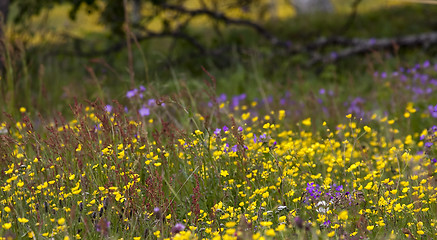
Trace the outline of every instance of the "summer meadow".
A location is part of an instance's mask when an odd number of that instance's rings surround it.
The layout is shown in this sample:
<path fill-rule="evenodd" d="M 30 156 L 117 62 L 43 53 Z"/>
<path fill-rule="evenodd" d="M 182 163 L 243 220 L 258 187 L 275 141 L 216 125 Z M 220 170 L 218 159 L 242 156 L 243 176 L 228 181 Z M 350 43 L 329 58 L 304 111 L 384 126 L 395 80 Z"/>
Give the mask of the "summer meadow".
<path fill-rule="evenodd" d="M 225 3 L 192 0 L 180 1 L 49 1 L 41 3 L 10 1 L 1 30 L 1 57 L 0 178 L 0 234 L 3 239 L 255 239 L 437 239 L 437 35 L 432 17 L 437 13 L 437 2 L 404 1 L 320 1 L 329 4 L 308 9 L 299 1 L 248 1 L 230 0 Z"/>

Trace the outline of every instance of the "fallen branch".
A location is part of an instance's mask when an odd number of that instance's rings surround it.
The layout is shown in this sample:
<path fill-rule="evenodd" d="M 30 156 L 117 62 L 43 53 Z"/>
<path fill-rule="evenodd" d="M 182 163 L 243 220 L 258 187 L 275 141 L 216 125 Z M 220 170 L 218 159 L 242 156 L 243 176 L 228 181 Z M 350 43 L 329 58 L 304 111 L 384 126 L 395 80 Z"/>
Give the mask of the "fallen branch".
<path fill-rule="evenodd" d="M 372 39 L 365 40 L 361 39 L 352 39 L 348 42 L 345 38 L 343 43 L 348 43 L 353 46 L 343 50 L 329 54 L 321 56 L 314 56 L 311 60 L 307 62 L 306 66 L 311 66 L 318 63 L 324 63 L 333 62 L 353 55 L 360 54 L 377 50 L 390 49 L 396 46 L 404 47 L 409 46 L 417 46 L 422 45 L 427 47 L 434 44 L 437 44 L 437 32 L 433 32 L 429 33 L 425 33 L 416 35 L 411 35 L 400 37 L 394 38 Z"/>
<path fill-rule="evenodd" d="M 309 44 L 302 46 L 297 45 L 290 47 L 285 51 L 281 50 L 278 54 L 287 54 L 288 56 L 296 54 L 307 54 L 312 57 L 304 66 L 309 67 L 319 63 L 328 63 L 337 61 L 354 55 L 361 54 L 377 50 L 391 49 L 397 46 L 402 47 L 417 46 L 421 45 L 426 46 L 437 44 L 437 32 L 430 32 L 421 34 L 404 36 L 393 38 L 370 39 L 350 38 L 340 37 L 320 38 Z M 191 53 L 174 60 L 169 60 L 167 64 L 171 65 L 181 61 L 184 62 L 192 58 L 209 56 L 210 57 L 222 57 L 228 55 L 231 48 L 227 46 L 214 49 L 209 49 L 196 40 L 196 38 L 183 31 L 167 32 L 158 32 L 146 31 L 146 35 L 140 36 L 135 36 L 138 42 L 155 38 L 169 37 L 183 40 L 193 46 L 197 51 Z M 106 55 L 120 50 L 127 46 L 123 41 L 114 44 L 106 49 L 102 50 L 96 50 L 84 53 L 80 47 L 76 47 L 74 52 L 54 52 L 60 54 L 74 55 L 84 57 L 93 57 L 101 55 Z M 319 53 L 325 48 L 333 45 L 338 45 L 344 48 L 342 50 L 323 55 Z"/>

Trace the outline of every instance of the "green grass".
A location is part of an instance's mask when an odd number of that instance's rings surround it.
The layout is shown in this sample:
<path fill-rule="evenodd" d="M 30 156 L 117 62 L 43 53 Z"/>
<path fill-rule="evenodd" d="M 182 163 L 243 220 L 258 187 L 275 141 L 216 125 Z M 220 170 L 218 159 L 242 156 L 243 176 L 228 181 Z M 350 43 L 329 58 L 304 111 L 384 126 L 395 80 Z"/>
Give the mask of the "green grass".
<path fill-rule="evenodd" d="M 324 82 L 342 83 L 351 76 L 355 77 L 367 69 L 377 55 L 359 56 L 340 62 L 334 69 L 323 66 L 307 69 L 302 69 L 297 66 L 308 59 L 308 55 L 283 56 L 271 53 L 270 49 L 263 40 L 253 36 L 250 30 L 238 28 L 239 29 L 224 31 L 224 41 L 218 44 L 232 45 L 239 41 L 242 46 L 249 50 L 249 54 L 239 54 L 234 51 L 223 57 L 207 57 L 185 58 L 168 68 L 165 63 L 169 38 L 141 43 L 143 55 L 134 45 L 134 65 L 137 81 L 146 84 L 154 84 L 170 92 L 176 89 L 171 79 L 183 79 L 195 85 L 206 77 L 200 66 L 204 66 L 218 78 L 218 91 L 235 94 L 243 92 L 258 94 L 257 84 L 250 84 L 254 89 L 247 89 L 248 85 L 243 83 L 253 80 L 254 65 L 258 71 L 259 78 L 282 82 L 293 79 L 299 78 L 299 74 L 304 75 L 306 80 L 310 81 L 322 78 Z M 124 51 L 106 56 L 99 56 L 100 62 L 91 62 L 85 58 L 78 58 L 73 55 L 58 55 L 53 53 L 66 50 L 73 52 L 73 42 L 68 42 L 57 44 L 43 42 L 36 48 L 26 49 L 24 60 L 17 52 L 12 54 L 12 68 L 16 74 L 13 84 L 15 95 L 20 94 L 30 84 L 34 90 L 24 98 L 15 99 L 15 107 L 25 106 L 32 109 L 36 108 L 47 113 L 52 112 L 45 106 L 53 106 L 58 112 L 71 102 L 72 97 L 96 98 L 96 81 L 91 78 L 85 67 L 90 67 L 94 69 L 98 81 L 109 98 L 121 99 L 120 89 L 126 90 L 129 85 L 126 61 L 127 57 Z M 367 38 L 391 37 L 401 35 L 431 31 L 435 24 L 432 17 L 437 10 L 434 6 L 415 4 L 360 12 L 351 27 L 340 35 Z M 337 35 L 349 18 L 348 10 L 342 10 L 345 14 L 308 18 L 309 17 L 286 19 L 266 25 L 269 30 L 280 35 L 285 40 L 290 40 L 297 45 L 305 44 L 320 36 Z M 425 51 L 413 50 L 411 55 L 408 50 L 402 50 L 397 54 L 383 54 L 379 56 L 381 62 L 392 69 L 406 63 L 405 58 L 412 63 L 434 58 L 435 48 L 430 48 Z M 83 50 L 104 49 L 108 44 L 105 35 L 100 36 L 89 37 Z M 176 46 L 174 58 L 183 57 L 186 53 L 187 44 L 181 43 Z M 211 35 L 209 29 L 192 29 L 200 36 Z M 199 39 L 212 47 L 216 46 L 206 40 Z M 23 79 L 30 79 L 29 75 L 33 77 L 29 84 Z M 364 5 L 358 10 L 372 8 Z M 337 49 L 325 49 L 328 53 Z M 3 87 L 2 92 L 11 91 Z M 335 72 L 336 77 L 329 77 Z M 47 32 L 43 29 L 38 31 Z"/>
<path fill-rule="evenodd" d="M 159 99 L 166 105 L 156 105 L 146 99 L 157 97 L 155 89 L 140 90 L 127 102 L 128 113 L 120 105 L 112 104 L 114 108 L 108 113 L 100 103 L 79 103 L 71 107 L 74 117 L 67 121 L 60 117 L 48 121 L 31 121 L 26 110 L 20 108 L 22 120 L 16 122 L 12 119 L 3 122 L 0 150 L 3 157 L 2 214 L 2 232 L 4 236 L 28 236 L 38 238 L 80 238 L 95 239 L 103 237 L 114 239 L 140 237 L 144 239 L 168 238 L 179 239 L 213 238 L 236 239 L 236 234 L 244 239 L 285 239 L 294 238 L 335 239 L 345 235 L 376 239 L 407 239 L 405 232 L 417 238 L 430 238 L 437 233 L 435 225 L 435 152 L 435 130 L 432 130 L 433 118 L 427 108 L 437 100 L 432 94 L 418 94 L 407 87 L 415 85 L 414 74 L 407 74 L 404 82 L 397 77 L 381 78 L 365 73 L 363 78 L 379 86 L 371 95 L 356 95 L 348 89 L 358 88 L 359 82 L 353 81 L 343 88 L 329 87 L 324 94 L 312 86 L 313 91 L 298 96 L 301 89 L 289 88 L 290 96 L 275 95 L 267 106 L 262 99 L 240 98 L 236 103 L 231 94 L 209 105 L 215 98 L 216 89 L 205 86 L 199 91 L 181 82 L 177 83 L 179 90 L 171 95 L 161 95 Z M 437 75 L 433 65 L 414 70 L 432 78 Z M 356 96 L 362 97 L 363 101 L 353 110 L 349 105 Z M 140 117 L 138 110 L 146 105 L 151 113 Z M 178 222 L 186 228 L 178 233 L 172 229 Z M 421 87 L 437 90 L 435 85 L 426 84 Z M 268 95 L 275 91 L 266 87 L 263 91 Z M 320 205 L 324 202 L 329 210 L 323 210 Z M 346 106 L 342 99 L 349 99 Z"/>
<path fill-rule="evenodd" d="M 5 78 L 9 85 L 1 84 L 3 113 L 0 123 L 0 177 L 2 181 L 0 192 L 0 235 L 5 238 L 72 239 L 346 239 L 354 237 L 366 239 L 430 239 L 437 235 L 436 137 L 435 118 L 431 109 L 437 104 L 435 80 L 437 76 L 435 49 L 402 49 L 398 52 L 376 52 L 362 56 L 355 56 L 337 63 L 304 68 L 297 65 L 308 56 L 279 56 L 270 51 L 262 40 L 248 37 L 242 40 L 247 48 L 254 50 L 249 54 L 231 53 L 226 59 L 196 58 L 163 68 L 165 51 L 153 41 L 142 43 L 144 56 L 134 47 L 136 86 L 131 86 L 126 63 L 126 51 L 97 59 L 50 55 L 51 51 L 72 46 L 48 44 L 22 51 L 10 50 L 9 73 Z M 436 11 L 434 7 L 411 5 L 377 11 L 361 12 L 352 28 L 344 35 L 367 38 L 396 36 L 402 34 L 430 31 L 434 26 L 428 15 Z M 295 25 L 285 21 L 268 28 L 301 45 L 320 34 L 328 36 L 336 32 L 348 16 L 335 15 L 320 19 L 294 19 Z M 239 34 L 234 29 L 226 32 L 225 41 L 232 45 Z M 182 56 L 185 52 L 182 45 L 176 48 L 176 56 Z M 136 93 L 128 99 L 126 92 L 135 89 Z M 300 31 L 307 38 L 298 38 Z"/>

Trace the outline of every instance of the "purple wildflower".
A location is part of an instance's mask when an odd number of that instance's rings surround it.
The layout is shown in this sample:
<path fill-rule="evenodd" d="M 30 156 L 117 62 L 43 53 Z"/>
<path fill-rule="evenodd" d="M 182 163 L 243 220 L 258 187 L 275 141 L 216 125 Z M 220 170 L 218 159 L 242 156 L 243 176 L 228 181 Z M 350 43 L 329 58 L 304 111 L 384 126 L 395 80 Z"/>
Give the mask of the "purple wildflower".
<path fill-rule="evenodd" d="M 246 99 L 246 94 L 244 93 L 233 97 L 232 99 L 232 103 L 231 106 L 233 107 L 237 107 L 242 100 Z"/>
<path fill-rule="evenodd" d="M 304 221 L 298 216 L 294 218 L 294 221 L 297 227 L 301 229 L 302 227 L 303 229 Z"/>
<path fill-rule="evenodd" d="M 228 99 L 227 98 L 226 94 L 222 94 L 218 97 L 217 98 L 217 102 L 220 103 L 224 102 Z"/>
<path fill-rule="evenodd" d="M 157 219 L 161 219 L 161 211 L 159 207 L 155 207 L 153 211 L 156 218 Z"/>
<path fill-rule="evenodd" d="M 338 56 L 339 55 L 335 52 L 331 52 L 330 54 L 330 58 L 333 60 L 335 60 Z"/>
<path fill-rule="evenodd" d="M 221 130 L 220 128 L 217 128 L 214 132 L 215 135 L 218 136 L 220 134 Z"/>
<path fill-rule="evenodd" d="M 150 99 L 147 101 L 147 105 L 152 106 L 154 106 L 156 104 L 156 100 L 154 99 Z"/>
<path fill-rule="evenodd" d="M 314 183 L 315 182 L 310 182 L 312 183 L 307 183 L 306 191 L 308 192 L 313 199 L 317 199 L 321 194 L 320 187 L 319 185 Z"/>
<path fill-rule="evenodd" d="M 106 234 L 107 236 L 109 231 L 110 225 L 110 221 L 108 221 L 105 219 L 99 219 L 101 220 L 97 223 L 95 227 L 96 227 L 96 231 L 100 233 L 101 233 L 106 236 Z"/>
<path fill-rule="evenodd" d="M 342 185 L 338 185 L 334 183 L 332 187 L 337 191 L 343 191 L 343 186 Z"/>
<path fill-rule="evenodd" d="M 134 90 L 131 90 L 126 93 L 126 97 L 130 99 L 131 98 L 135 96 L 137 94 L 138 90 L 136 89 L 132 89 Z"/>
<path fill-rule="evenodd" d="M 363 104 L 364 106 L 365 101 L 364 99 L 360 97 L 355 97 L 350 103 L 346 103 L 345 105 L 349 105 L 347 112 L 351 113 L 355 113 L 356 116 L 362 117 L 364 114 L 363 110 L 362 109 Z"/>
<path fill-rule="evenodd" d="M 184 230 L 185 229 L 185 225 L 184 225 L 181 223 L 176 223 L 178 224 L 174 224 L 176 225 L 172 227 L 171 232 L 174 234 L 176 234 Z"/>
<path fill-rule="evenodd" d="M 227 153 L 229 148 L 229 144 L 227 143 L 226 142 L 223 150 L 226 154 Z"/>
<path fill-rule="evenodd" d="M 430 62 L 428 60 L 424 62 L 422 66 L 424 68 L 428 68 L 430 66 Z"/>
<path fill-rule="evenodd" d="M 140 116 L 146 116 L 150 115 L 150 109 L 144 106 L 143 107 L 139 109 L 139 112 Z"/>
<path fill-rule="evenodd" d="M 433 118 L 437 118 L 437 105 L 434 106 L 430 105 L 429 104 L 428 109 L 430 113 Z"/>
<path fill-rule="evenodd" d="M 112 112 L 113 107 L 110 105 L 106 105 L 105 107 L 105 111 L 109 113 Z"/>

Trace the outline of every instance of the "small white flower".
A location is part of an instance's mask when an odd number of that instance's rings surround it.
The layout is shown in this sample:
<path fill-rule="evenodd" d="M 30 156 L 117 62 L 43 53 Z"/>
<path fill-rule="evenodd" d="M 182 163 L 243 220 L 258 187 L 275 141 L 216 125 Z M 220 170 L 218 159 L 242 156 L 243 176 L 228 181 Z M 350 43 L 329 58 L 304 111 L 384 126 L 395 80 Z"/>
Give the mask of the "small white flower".
<path fill-rule="evenodd" d="M 326 213 L 329 209 L 329 207 L 326 207 L 329 205 L 325 202 L 327 201 L 320 201 L 315 205 L 316 209 L 316 212 L 322 213 Z"/>

